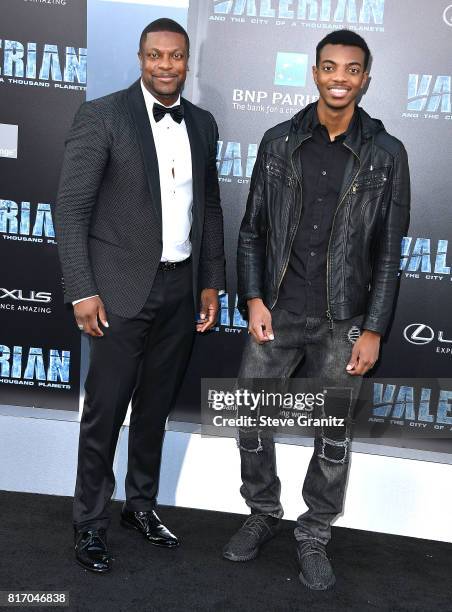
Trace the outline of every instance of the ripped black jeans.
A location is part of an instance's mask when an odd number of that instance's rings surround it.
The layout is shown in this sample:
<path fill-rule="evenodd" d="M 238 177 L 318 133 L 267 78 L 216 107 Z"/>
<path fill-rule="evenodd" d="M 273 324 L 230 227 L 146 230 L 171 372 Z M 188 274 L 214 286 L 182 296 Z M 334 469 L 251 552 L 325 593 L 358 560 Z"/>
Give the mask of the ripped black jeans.
<path fill-rule="evenodd" d="M 353 411 L 362 381 L 361 376 L 350 376 L 345 369 L 350 357 L 354 342 L 360 335 L 363 315 L 344 321 L 335 321 L 332 331 L 326 318 L 304 317 L 276 308 L 272 312 L 272 322 L 275 340 L 259 346 L 250 335 L 245 348 L 238 378 L 243 379 L 275 378 L 284 379 L 290 377 L 302 360 L 305 367 L 304 377 L 314 378 L 330 391 L 318 416 L 334 416 L 345 419 L 343 427 L 318 428 L 314 441 L 314 450 L 305 479 L 302 494 L 308 510 L 298 518 L 295 536 L 297 540 L 316 539 L 326 545 L 331 536 L 331 521 L 342 512 L 348 471 Z M 282 517 L 283 511 L 280 501 L 280 481 L 277 475 L 273 435 L 270 430 L 239 430 L 242 482 L 241 493 L 252 512 Z M 334 388 L 338 389 L 338 400 L 335 399 Z M 344 402 L 344 391 L 349 400 Z"/>

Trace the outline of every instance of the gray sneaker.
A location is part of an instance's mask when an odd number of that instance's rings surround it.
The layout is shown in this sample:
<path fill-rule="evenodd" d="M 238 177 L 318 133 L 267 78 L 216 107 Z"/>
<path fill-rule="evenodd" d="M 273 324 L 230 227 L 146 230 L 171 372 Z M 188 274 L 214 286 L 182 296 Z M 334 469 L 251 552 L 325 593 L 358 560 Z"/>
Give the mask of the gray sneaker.
<path fill-rule="evenodd" d="M 316 540 L 305 540 L 298 542 L 297 547 L 298 562 L 300 570 L 299 577 L 300 581 L 308 588 L 314 590 L 326 590 L 332 587 L 336 581 L 333 569 L 325 551 L 325 546 Z"/>
<path fill-rule="evenodd" d="M 237 561 L 242 562 L 251 560 L 257 557 L 260 546 L 269 540 L 277 534 L 281 527 L 281 520 L 275 517 L 263 514 L 252 514 L 232 537 L 223 550 L 223 557 L 231 561 Z"/>

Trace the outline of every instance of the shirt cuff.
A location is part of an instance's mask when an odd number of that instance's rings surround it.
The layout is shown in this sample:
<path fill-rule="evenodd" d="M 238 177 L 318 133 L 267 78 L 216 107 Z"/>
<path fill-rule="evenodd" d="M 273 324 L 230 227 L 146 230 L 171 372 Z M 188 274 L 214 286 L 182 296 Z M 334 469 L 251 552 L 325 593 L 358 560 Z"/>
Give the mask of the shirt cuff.
<path fill-rule="evenodd" d="M 79 303 L 88 299 L 91 299 L 93 297 L 98 297 L 98 294 L 95 295 L 91 296 L 90 296 L 80 299 L 76 300 L 72 302 L 72 305 L 75 305 Z"/>

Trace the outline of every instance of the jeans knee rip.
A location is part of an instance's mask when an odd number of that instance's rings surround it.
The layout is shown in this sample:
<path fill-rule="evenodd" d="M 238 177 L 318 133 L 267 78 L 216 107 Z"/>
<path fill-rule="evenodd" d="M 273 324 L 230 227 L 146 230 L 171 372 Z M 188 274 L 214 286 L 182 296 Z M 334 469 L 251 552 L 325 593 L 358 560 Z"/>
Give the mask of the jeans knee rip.
<path fill-rule="evenodd" d="M 348 437 L 341 441 L 334 440 L 324 437 L 320 438 L 320 448 L 318 453 L 318 457 L 330 462 L 342 464 L 348 461 L 350 439 Z"/>
<path fill-rule="evenodd" d="M 262 439 L 259 431 L 257 434 L 257 439 L 254 437 L 238 436 L 236 440 L 238 448 L 242 451 L 252 453 L 258 453 L 263 451 Z"/>

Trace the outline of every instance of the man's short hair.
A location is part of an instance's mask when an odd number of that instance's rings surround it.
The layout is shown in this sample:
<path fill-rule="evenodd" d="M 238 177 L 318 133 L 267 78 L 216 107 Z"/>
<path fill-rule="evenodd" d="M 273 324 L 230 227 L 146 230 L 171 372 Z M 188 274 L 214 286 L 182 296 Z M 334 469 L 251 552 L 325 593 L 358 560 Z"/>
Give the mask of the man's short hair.
<path fill-rule="evenodd" d="M 187 56 L 189 55 L 190 45 L 189 37 L 186 31 L 180 24 L 173 20 L 168 18 L 162 18 L 155 20 L 146 26 L 141 34 L 140 39 L 140 43 L 139 48 L 141 52 L 145 40 L 148 33 L 157 32 L 172 32 L 180 34 L 184 36 L 186 43 L 187 52 Z"/>
<path fill-rule="evenodd" d="M 353 31 L 345 29 L 337 30 L 331 32 L 318 43 L 316 49 L 316 66 L 319 65 L 321 49 L 328 44 L 337 45 L 356 46 L 363 50 L 365 57 L 364 66 L 364 70 L 367 70 L 370 58 L 370 50 L 365 40 L 359 35 Z"/>

